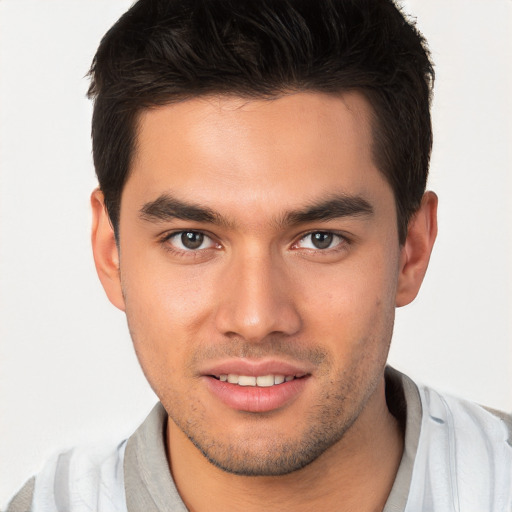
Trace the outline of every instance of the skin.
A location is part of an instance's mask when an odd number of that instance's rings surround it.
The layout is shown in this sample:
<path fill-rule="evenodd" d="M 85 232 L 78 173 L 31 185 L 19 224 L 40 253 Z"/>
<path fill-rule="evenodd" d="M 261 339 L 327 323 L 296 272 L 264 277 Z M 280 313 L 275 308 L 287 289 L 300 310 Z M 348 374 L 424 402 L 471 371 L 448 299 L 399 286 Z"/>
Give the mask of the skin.
<path fill-rule="evenodd" d="M 126 313 L 135 349 L 147 378 L 169 414 L 167 433 L 169 465 L 181 496 L 190 510 L 259 510 L 270 505 L 286 510 L 382 510 L 393 483 L 403 450 L 403 435 L 386 405 L 383 373 L 392 334 L 395 307 L 410 303 L 419 291 L 436 234 L 436 195 L 426 192 L 403 246 L 399 245 L 393 192 L 377 167 L 372 156 L 371 106 L 356 92 L 337 96 L 314 93 L 297 93 L 270 100 L 246 100 L 231 96 L 198 98 L 144 112 L 139 119 L 137 149 L 122 196 L 118 247 L 99 191 L 93 192 L 93 247 L 98 273 L 111 302 Z M 246 408 L 227 406 L 212 389 L 219 384 L 208 373 L 227 362 L 245 374 L 246 365 L 289 365 L 302 373 L 299 390 L 266 411 L 250 410 L 261 403 L 250 392 Z M 348 215 L 339 211 L 326 220 L 296 214 L 333 200 L 361 199 L 368 208 Z M 169 201 L 163 201 L 167 214 L 155 209 L 155 200 L 172 198 L 175 203 L 207 209 L 213 218 L 180 219 L 169 215 Z M 184 247 L 182 233 L 201 243 L 195 250 Z M 328 244 L 319 248 L 314 243 L 313 233 Z"/>

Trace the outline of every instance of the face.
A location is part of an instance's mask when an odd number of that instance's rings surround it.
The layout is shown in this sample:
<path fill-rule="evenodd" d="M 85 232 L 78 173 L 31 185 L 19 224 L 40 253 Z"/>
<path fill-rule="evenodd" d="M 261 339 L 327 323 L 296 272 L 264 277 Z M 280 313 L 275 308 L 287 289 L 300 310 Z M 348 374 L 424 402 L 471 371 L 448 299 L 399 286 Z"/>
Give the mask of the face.
<path fill-rule="evenodd" d="M 341 440 L 348 429 L 355 428 L 380 386 L 392 332 L 400 258 L 393 191 L 376 167 L 371 153 L 370 105 L 357 93 L 333 96 L 316 93 L 298 93 L 271 100 L 245 100 L 234 97 L 204 97 L 150 110 L 141 116 L 135 158 L 122 195 L 119 232 L 121 298 L 117 304 L 125 310 L 137 355 L 148 380 L 170 415 L 169 431 L 182 431 L 210 461 L 227 471 L 251 475 L 285 474 L 304 466 Z"/>

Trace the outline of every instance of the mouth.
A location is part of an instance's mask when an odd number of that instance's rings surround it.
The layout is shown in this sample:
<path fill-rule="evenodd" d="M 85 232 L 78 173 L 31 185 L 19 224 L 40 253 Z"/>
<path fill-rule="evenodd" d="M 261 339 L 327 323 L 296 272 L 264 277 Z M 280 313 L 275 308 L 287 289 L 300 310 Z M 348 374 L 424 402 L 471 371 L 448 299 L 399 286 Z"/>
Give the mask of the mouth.
<path fill-rule="evenodd" d="M 230 409 L 237 411 L 260 413 L 273 411 L 287 407 L 302 395 L 310 382 L 311 373 L 283 363 L 274 363 L 250 364 L 246 362 L 235 361 L 231 363 L 224 363 L 215 369 L 211 369 L 203 373 L 204 382 L 209 392 Z"/>
<path fill-rule="evenodd" d="M 280 385 L 298 379 L 302 379 L 307 375 L 305 374 L 292 375 L 272 374 L 255 376 L 247 375 L 239 375 L 231 373 L 229 374 L 211 375 L 209 376 L 222 382 L 245 387 L 261 387 L 267 388 Z"/>

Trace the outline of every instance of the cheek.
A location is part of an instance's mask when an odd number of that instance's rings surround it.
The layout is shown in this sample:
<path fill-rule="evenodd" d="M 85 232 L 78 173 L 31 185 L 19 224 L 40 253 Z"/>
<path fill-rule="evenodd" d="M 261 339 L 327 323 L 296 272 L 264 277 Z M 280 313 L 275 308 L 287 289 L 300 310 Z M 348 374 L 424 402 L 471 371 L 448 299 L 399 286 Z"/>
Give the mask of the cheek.
<path fill-rule="evenodd" d="M 177 270 L 165 264 L 138 264 L 138 258 L 133 255 L 122 260 L 121 278 L 126 307 L 126 314 L 131 335 L 137 354 L 143 367 L 160 368 L 167 372 L 173 368 L 179 370 L 179 361 L 183 360 L 192 349 L 191 340 L 206 339 L 209 335 L 205 331 L 215 298 L 214 289 L 203 272 L 195 270 L 190 266 Z"/>
<path fill-rule="evenodd" d="M 166 261 L 165 255 L 146 259 L 144 254 L 135 253 L 122 258 L 122 280 L 123 292 L 128 301 L 137 308 L 133 313 L 146 318 L 146 320 L 158 323 L 165 322 L 170 326 L 181 327 L 199 322 L 204 311 L 212 302 L 213 289 L 211 276 L 205 267 L 192 265 L 177 266 Z"/>
<path fill-rule="evenodd" d="M 390 342 L 394 318 L 397 273 L 392 258 L 380 257 L 378 252 L 374 252 L 367 260 L 357 259 L 335 268 L 331 268 L 329 272 L 316 273 L 315 278 L 303 281 L 301 294 L 308 297 L 303 313 L 311 330 L 310 335 L 317 341 L 327 340 L 336 345 L 337 352 L 346 352 L 365 346 L 380 344 L 385 347 Z"/>

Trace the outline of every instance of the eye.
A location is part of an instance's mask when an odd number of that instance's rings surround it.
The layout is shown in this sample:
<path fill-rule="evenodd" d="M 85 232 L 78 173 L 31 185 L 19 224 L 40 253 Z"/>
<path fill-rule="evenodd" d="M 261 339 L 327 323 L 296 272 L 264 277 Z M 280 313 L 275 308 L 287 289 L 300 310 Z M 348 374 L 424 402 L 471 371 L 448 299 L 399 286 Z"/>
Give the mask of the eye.
<path fill-rule="evenodd" d="M 215 247 L 216 245 L 212 239 L 203 233 L 198 231 L 179 231 L 181 232 L 176 232 L 165 238 L 165 241 L 175 249 L 183 251 L 196 251 Z"/>
<path fill-rule="evenodd" d="M 302 237 L 296 245 L 296 247 L 300 248 L 316 250 L 323 250 L 336 248 L 347 241 L 341 236 L 331 232 L 317 231 L 308 234 Z"/>

